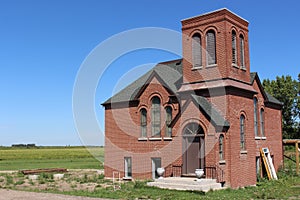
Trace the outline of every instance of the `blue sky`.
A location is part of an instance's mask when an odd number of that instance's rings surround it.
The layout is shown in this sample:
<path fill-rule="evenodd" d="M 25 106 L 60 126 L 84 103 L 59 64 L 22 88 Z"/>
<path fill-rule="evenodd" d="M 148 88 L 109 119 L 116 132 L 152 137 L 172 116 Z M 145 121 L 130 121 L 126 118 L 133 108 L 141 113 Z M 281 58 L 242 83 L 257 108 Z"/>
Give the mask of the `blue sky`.
<path fill-rule="evenodd" d="M 148 27 L 160 27 L 180 31 L 181 27 L 180 20 L 224 7 L 229 9 L 249 21 L 250 63 L 251 71 L 257 71 L 262 81 L 266 78 L 273 79 L 278 75 L 290 75 L 295 78 L 300 71 L 299 50 L 300 42 L 298 38 L 300 31 L 299 21 L 300 17 L 300 2 L 293 0 L 280 1 L 276 0 L 269 1 L 211 0 L 187 0 L 183 1 L 173 0 L 111 0 L 107 1 L 93 0 L 25 0 L 0 0 L 0 76 L 0 103 L 0 133 L 1 137 L 0 145 L 9 146 L 16 143 L 34 143 L 38 145 L 82 145 L 77 133 L 72 112 L 72 92 L 77 73 L 83 61 L 98 44 L 115 34 L 135 28 Z M 148 63 L 154 63 L 173 59 L 179 57 L 163 51 L 147 49 L 122 56 L 112 64 L 101 81 L 95 96 L 95 110 L 100 127 L 103 127 L 104 109 L 99 105 L 110 97 L 119 79 L 134 67 Z M 102 144 L 104 139 L 95 140 L 91 145 Z"/>

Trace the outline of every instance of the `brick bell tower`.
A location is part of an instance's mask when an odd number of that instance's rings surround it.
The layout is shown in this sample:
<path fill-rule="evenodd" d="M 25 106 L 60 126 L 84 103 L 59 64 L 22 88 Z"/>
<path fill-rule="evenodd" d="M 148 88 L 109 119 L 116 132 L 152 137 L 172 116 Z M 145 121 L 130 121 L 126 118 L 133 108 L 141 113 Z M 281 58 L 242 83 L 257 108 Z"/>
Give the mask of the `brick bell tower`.
<path fill-rule="evenodd" d="M 248 22 L 244 19 L 225 8 L 198 16 L 182 20 L 182 26 L 183 66 L 183 85 L 205 82 L 209 81 L 228 80 L 228 79 L 246 83 L 250 83 L 250 65 L 249 54 L 248 31 Z"/>

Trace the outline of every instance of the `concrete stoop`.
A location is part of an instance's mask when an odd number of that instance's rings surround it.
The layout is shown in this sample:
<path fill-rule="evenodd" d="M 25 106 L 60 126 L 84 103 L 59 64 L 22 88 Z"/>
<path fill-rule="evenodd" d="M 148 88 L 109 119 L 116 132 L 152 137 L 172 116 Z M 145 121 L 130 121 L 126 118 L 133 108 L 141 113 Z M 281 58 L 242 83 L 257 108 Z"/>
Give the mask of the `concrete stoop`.
<path fill-rule="evenodd" d="M 210 190 L 214 190 L 225 189 L 225 187 L 222 187 L 221 183 L 217 183 L 215 179 L 202 179 L 199 181 L 195 178 L 172 177 L 171 177 L 167 177 L 169 178 L 157 179 L 153 182 L 148 182 L 147 185 L 166 189 L 183 190 L 191 190 L 207 192 Z"/>

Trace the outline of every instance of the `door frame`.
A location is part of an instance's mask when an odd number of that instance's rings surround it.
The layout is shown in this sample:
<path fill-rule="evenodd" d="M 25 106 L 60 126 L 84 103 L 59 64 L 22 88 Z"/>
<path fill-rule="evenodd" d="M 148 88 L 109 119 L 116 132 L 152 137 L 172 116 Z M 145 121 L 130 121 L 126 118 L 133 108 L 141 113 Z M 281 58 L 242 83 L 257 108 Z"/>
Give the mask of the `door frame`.
<path fill-rule="evenodd" d="M 193 173 L 191 172 L 188 173 L 188 157 L 190 144 L 199 139 L 199 153 L 198 151 L 199 159 L 199 160 L 195 161 L 199 163 L 195 164 L 200 166 L 197 168 L 205 169 L 205 135 L 204 131 L 202 127 L 199 123 L 192 122 L 187 124 L 183 130 L 182 137 L 182 146 L 183 152 L 182 156 L 183 160 L 182 171 L 182 175 L 189 175 Z"/>
<path fill-rule="evenodd" d="M 152 157 L 151 160 L 152 178 L 153 180 L 158 178 L 159 177 L 156 170 L 162 166 L 161 159 L 160 157 Z"/>

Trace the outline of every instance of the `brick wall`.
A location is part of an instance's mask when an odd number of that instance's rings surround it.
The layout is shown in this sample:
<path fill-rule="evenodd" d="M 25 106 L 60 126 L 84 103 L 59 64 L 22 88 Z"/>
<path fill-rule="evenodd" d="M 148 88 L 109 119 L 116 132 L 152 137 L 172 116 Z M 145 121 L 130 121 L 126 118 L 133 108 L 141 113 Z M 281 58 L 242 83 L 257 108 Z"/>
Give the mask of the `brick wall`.
<path fill-rule="evenodd" d="M 250 79 L 250 66 L 249 55 L 248 32 L 248 22 L 234 15 L 227 10 L 221 10 L 221 11 L 185 20 L 182 21 L 182 29 L 183 63 L 184 67 L 183 71 L 184 81 L 189 83 L 212 80 L 222 78 L 231 78 L 243 81 L 249 83 Z M 239 43 L 239 34 L 243 35 L 245 42 L 245 70 L 238 68 L 232 66 L 232 55 L 231 34 L 232 30 L 235 30 L 237 34 L 237 52 L 238 54 L 237 59 L 238 61 L 237 66 L 241 66 L 239 55 L 240 50 Z M 214 30 L 216 37 L 216 51 L 217 67 L 207 67 L 206 58 L 206 33 L 210 30 Z M 202 69 L 196 70 L 192 70 L 192 36 L 196 33 L 201 34 L 202 56 Z"/>
<path fill-rule="evenodd" d="M 162 139 L 154 141 L 147 140 L 145 141 L 139 141 L 140 133 L 139 108 L 147 108 L 148 114 L 148 137 L 151 138 L 151 122 L 150 117 L 151 109 L 151 103 L 150 99 L 156 94 L 161 98 L 162 106 L 161 113 L 163 117 L 164 111 L 163 106 L 168 105 L 168 92 L 154 79 L 141 95 L 140 100 L 140 104 L 136 107 L 111 109 L 107 109 L 105 118 L 106 132 L 105 167 L 105 175 L 110 178 L 114 170 L 120 171 L 123 177 L 124 173 L 124 157 L 132 157 L 133 177 L 137 179 L 151 178 L 151 158 L 156 157 L 160 157 L 162 161 L 162 166 L 166 168 L 165 176 L 180 176 L 182 172 L 182 133 L 183 129 L 188 123 L 195 122 L 199 123 L 205 132 L 205 162 L 206 166 L 213 166 L 218 165 L 220 169 L 224 169 L 226 184 L 234 188 L 243 186 L 256 184 L 256 156 L 259 156 L 259 148 L 264 147 L 268 147 L 274 158 L 275 169 L 278 169 L 282 163 L 281 126 L 281 111 L 264 105 L 264 98 L 256 82 L 253 87 L 258 93 L 255 95 L 258 100 L 258 110 L 264 107 L 265 115 L 265 138 L 255 138 L 254 131 L 254 121 L 253 94 L 234 91 L 227 91 L 226 97 L 214 96 L 208 98 L 215 107 L 230 123 L 230 129 L 226 132 L 218 132 L 205 116 L 200 111 L 197 105 L 188 100 L 183 100 L 187 105 L 181 107 L 186 107 L 181 112 L 181 116 L 174 126 L 172 136 L 172 141 L 163 139 L 165 128 L 162 122 Z M 245 117 L 245 133 L 246 151 L 241 151 L 240 146 L 240 116 L 242 113 Z M 218 139 L 220 134 L 224 134 L 224 149 L 225 163 L 219 163 L 219 154 Z M 178 105 L 171 105 L 174 109 L 173 113 L 173 117 L 178 114 L 179 110 Z M 260 130 L 260 123 L 258 123 L 258 130 Z M 259 115 L 257 120 L 260 122 Z M 124 118 L 121 116 L 130 116 Z M 122 119 L 115 119 L 119 117 Z"/>
<path fill-rule="evenodd" d="M 171 105 L 173 118 L 179 113 L 178 104 L 169 104 L 169 93 L 158 81 L 155 76 L 139 98 L 139 105 L 135 107 L 121 106 L 111 109 L 106 109 L 105 112 L 105 173 L 106 177 L 112 177 L 112 171 L 120 171 L 123 177 L 124 175 L 124 157 L 132 157 L 132 164 L 133 178 L 152 178 L 151 173 L 151 158 L 160 157 L 162 162 L 162 167 L 167 168 L 166 175 L 172 175 L 172 163 L 181 158 L 181 138 L 178 136 L 177 125 L 174 126 L 172 133 L 172 140 L 163 138 L 165 137 L 165 107 Z M 161 138 L 159 139 L 151 140 L 151 100 L 155 95 L 161 99 Z M 145 140 L 140 138 L 140 115 L 139 110 L 144 107 L 147 111 L 147 134 L 148 138 Z"/>
<path fill-rule="evenodd" d="M 173 94 L 161 85 L 160 79 L 154 76 L 150 83 L 142 92 L 137 105 L 132 105 L 128 103 L 114 104 L 110 107 L 106 107 L 105 114 L 105 177 L 112 177 L 113 171 L 120 171 L 124 177 L 124 157 L 132 157 L 132 175 L 134 179 L 147 179 L 152 178 L 151 158 L 161 158 L 162 165 L 165 169 L 165 176 L 180 176 L 183 172 L 183 140 L 182 133 L 185 126 L 190 123 L 196 122 L 203 128 L 205 135 L 205 166 L 217 166 L 218 170 L 223 170 L 224 173 L 221 181 L 234 188 L 256 184 L 256 159 L 259 155 L 259 148 L 268 147 L 273 157 L 276 171 L 282 165 L 283 157 L 282 152 L 281 109 L 270 104 L 265 105 L 266 99 L 259 84 L 255 79 L 252 92 L 232 87 L 223 88 L 216 90 L 203 90 L 191 91 L 196 94 L 206 97 L 216 109 L 230 124 L 230 129 L 220 130 L 215 128 L 199 109 L 190 98 L 190 93 L 180 93 L 180 105 L 176 103 L 169 103 L 169 96 Z M 183 83 L 190 83 L 221 78 L 228 78 L 237 80 L 250 87 L 250 71 L 248 29 L 248 23 L 225 9 L 217 12 L 189 19 L 182 21 L 183 41 Z M 205 33 L 211 29 L 215 30 L 217 47 L 217 67 L 207 68 L 203 63 L 203 69 L 193 70 L 191 62 L 191 37 L 196 32 L 200 33 L 205 49 Z M 231 30 L 237 31 L 237 36 L 243 34 L 245 41 L 245 59 L 246 69 L 242 69 L 232 66 L 231 59 Z M 161 138 L 151 139 L 151 100 L 155 95 L 161 99 Z M 258 100 L 258 130 L 260 134 L 260 121 L 259 111 L 264 108 L 265 118 L 265 137 L 255 137 L 254 130 L 254 111 L 253 100 L 255 96 Z M 172 106 L 172 117 L 179 116 L 174 123 L 171 140 L 165 137 L 165 106 Z M 143 108 L 147 110 L 147 138 L 140 138 L 140 111 Z M 246 147 L 245 151 L 241 151 L 240 144 L 240 117 L 242 113 L 245 117 L 245 139 Z M 220 161 L 218 143 L 220 134 L 224 135 L 224 161 Z M 205 62 L 205 54 L 202 54 L 203 59 Z"/>
<path fill-rule="evenodd" d="M 268 107 L 263 104 L 265 100 L 262 93 L 255 80 L 253 87 L 258 92 L 255 96 L 258 100 L 258 108 L 257 112 L 258 118 L 258 137 L 255 137 L 254 128 L 254 109 L 253 96 L 244 97 L 233 94 L 229 96 L 228 107 L 229 114 L 230 128 L 227 134 L 226 151 L 226 165 L 228 164 L 230 168 L 229 170 L 230 182 L 231 187 L 241 187 L 247 185 L 256 185 L 256 157 L 260 156 L 259 149 L 265 147 L 269 148 L 272 156 L 274 156 L 274 163 L 276 171 L 282 164 L 282 143 L 281 120 L 281 111 L 277 109 Z M 242 113 L 245 117 L 245 133 L 246 151 L 240 151 L 240 116 Z M 266 137 L 261 137 L 260 124 L 261 121 L 259 112 L 262 107 L 265 112 L 265 127 L 264 129 Z"/>

